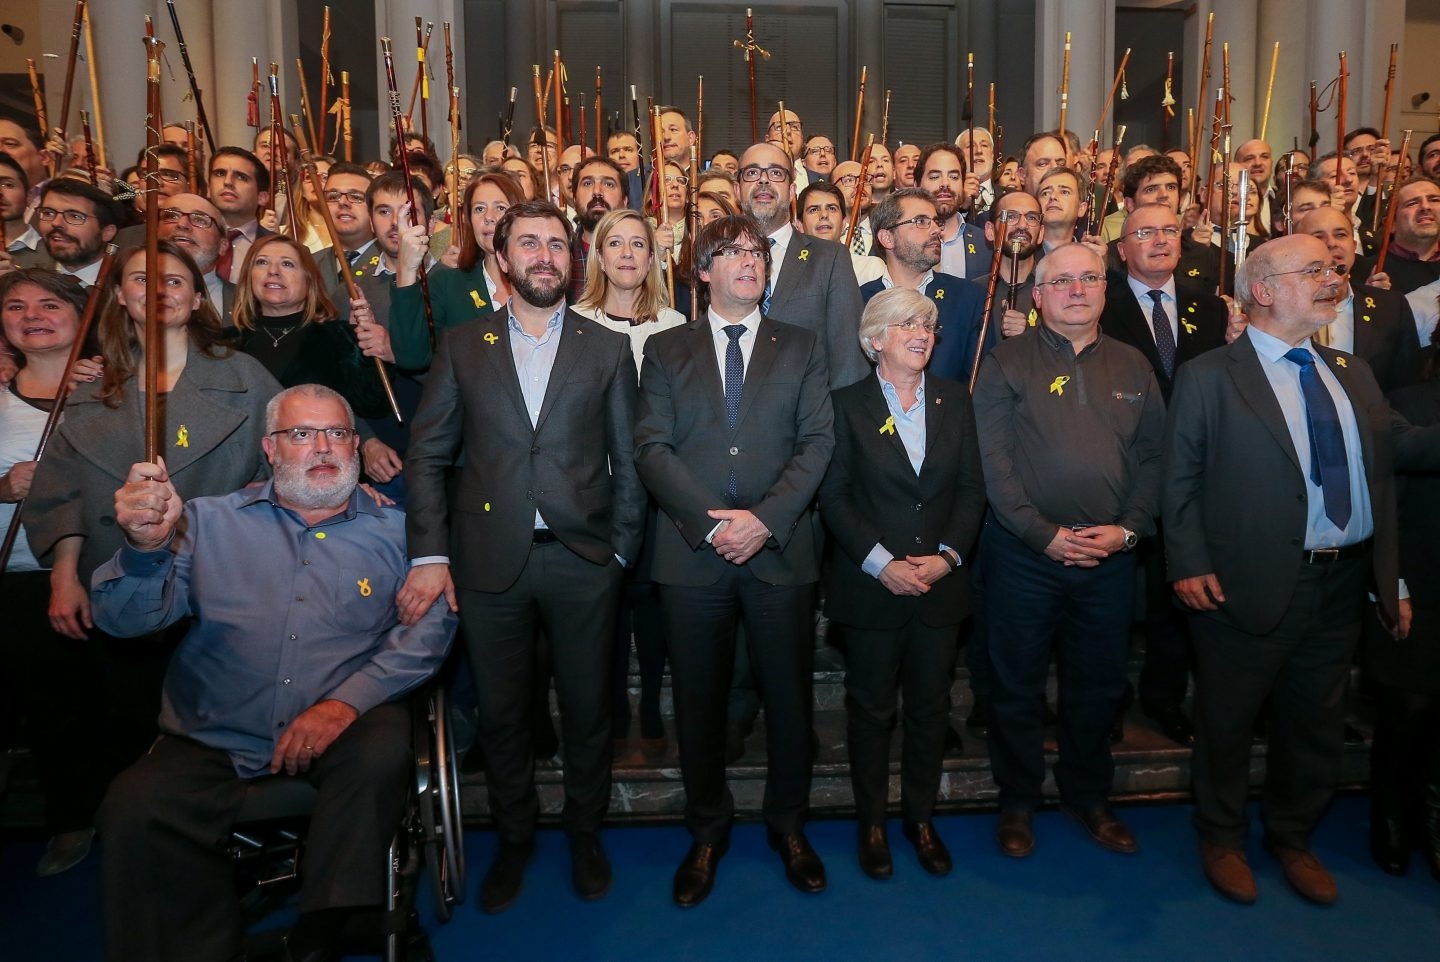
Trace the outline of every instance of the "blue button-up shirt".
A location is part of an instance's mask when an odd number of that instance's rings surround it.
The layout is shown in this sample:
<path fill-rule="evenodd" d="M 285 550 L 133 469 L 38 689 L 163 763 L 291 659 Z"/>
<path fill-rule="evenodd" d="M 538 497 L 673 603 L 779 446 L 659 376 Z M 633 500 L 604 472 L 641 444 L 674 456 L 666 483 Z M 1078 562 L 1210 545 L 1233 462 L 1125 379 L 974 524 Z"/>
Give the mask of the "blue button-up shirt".
<path fill-rule="evenodd" d="M 272 483 L 220 497 L 195 498 L 186 504 L 179 534 L 166 548 L 145 552 L 126 545 L 94 574 L 92 596 L 95 625 L 113 635 L 128 637 L 151 633 L 186 617 L 195 619 L 170 662 L 163 693 L 159 729 L 229 752 L 238 775 L 250 777 L 268 773 L 276 742 L 294 718 L 320 701 L 337 698 L 361 712 L 396 699 L 422 684 L 438 670 L 449 648 L 457 621 L 442 596 L 413 627 L 399 625 L 395 598 L 408 570 L 403 513 L 394 508 L 381 508 L 357 490 L 343 511 L 313 526 L 274 501 Z"/>
<path fill-rule="evenodd" d="M 561 326 L 566 304 L 562 301 L 556 311 L 549 319 L 542 335 L 538 338 L 526 333 L 511 311 L 507 310 L 509 341 L 516 372 L 525 406 L 533 427 L 537 424 L 560 341 Z M 548 527 L 537 509 L 535 517 L 535 528 L 540 529 Z"/>

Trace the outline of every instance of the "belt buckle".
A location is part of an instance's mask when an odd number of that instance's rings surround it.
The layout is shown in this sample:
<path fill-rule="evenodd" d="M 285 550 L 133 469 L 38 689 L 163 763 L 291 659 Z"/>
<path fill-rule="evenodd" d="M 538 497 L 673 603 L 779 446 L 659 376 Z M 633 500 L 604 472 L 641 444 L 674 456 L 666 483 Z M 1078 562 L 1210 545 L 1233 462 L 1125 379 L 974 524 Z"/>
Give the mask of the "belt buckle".
<path fill-rule="evenodd" d="M 1307 551 L 1307 563 L 1312 564 L 1323 563 L 1328 564 L 1338 560 L 1340 553 L 1340 548 L 1324 548 L 1320 549 L 1311 549 Z"/>

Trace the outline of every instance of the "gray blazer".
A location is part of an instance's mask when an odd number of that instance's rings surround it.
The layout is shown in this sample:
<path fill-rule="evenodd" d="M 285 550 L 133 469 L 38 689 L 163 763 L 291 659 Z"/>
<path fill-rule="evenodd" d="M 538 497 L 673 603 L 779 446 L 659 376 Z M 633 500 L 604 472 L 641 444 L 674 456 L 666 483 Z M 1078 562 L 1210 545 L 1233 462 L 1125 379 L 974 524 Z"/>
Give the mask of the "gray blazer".
<path fill-rule="evenodd" d="M 725 416 L 723 384 L 708 320 L 704 318 L 651 336 L 645 343 L 639 412 L 635 433 L 637 469 L 664 514 L 656 530 L 654 581 L 667 585 L 703 586 L 715 583 L 730 566 L 704 540 L 717 523 L 706 511 L 731 507 L 726 491 L 730 470 L 736 471 L 738 490 L 736 507 L 749 508 L 773 535 L 749 564 L 757 578 L 774 585 L 800 585 L 817 581 L 819 540 L 812 502 L 834 450 L 833 417 L 823 347 L 813 332 L 762 318 L 744 382 L 736 427 L 730 430 Z"/>
<path fill-rule="evenodd" d="M 56 543 L 72 534 L 85 538 L 78 569 L 82 584 L 88 584 L 92 571 L 119 550 L 124 538 L 114 519 L 114 493 L 124 483 L 132 464 L 144 460 L 144 410 L 137 376 L 126 381 L 120 407 L 111 409 L 96 396 L 99 381 L 80 387 L 68 401 L 65 414 L 37 468 L 31 492 L 24 505 L 26 532 L 35 554 L 49 566 Z M 219 359 L 202 355 L 191 347 L 184 371 L 166 400 L 161 456 L 182 499 L 227 494 L 270 474 L 260 443 L 265 431 L 264 408 L 281 387 L 255 359 L 237 351 Z"/>
<path fill-rule="evenodd" d="M 859 324 L 864 305 L 848 250 L 837 243 L 803 234 L 796 231 L 788 245 L 777 285 L 771 296 L 766 316 L 781 323 L 790 324 L 814 332 L 825 354 L 829 386 L 832 390 L 849 385 L 870 374 L 870 366 L 861 349 L 858 338 Z"/>

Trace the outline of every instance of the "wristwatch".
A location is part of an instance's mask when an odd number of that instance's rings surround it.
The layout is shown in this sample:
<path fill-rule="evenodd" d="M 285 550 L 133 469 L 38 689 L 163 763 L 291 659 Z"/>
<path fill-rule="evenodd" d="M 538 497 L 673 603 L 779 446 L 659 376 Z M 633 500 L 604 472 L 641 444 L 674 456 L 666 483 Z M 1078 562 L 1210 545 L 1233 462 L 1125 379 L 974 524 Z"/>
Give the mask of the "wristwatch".
<path fill-rule="evenodd" d="M 1138 535 L 1133 531 L 1123 526 L 1120 527 L 1123 533 L 1123 550 L 1128 551 L 1136 547 L 1138 543 Z"/>

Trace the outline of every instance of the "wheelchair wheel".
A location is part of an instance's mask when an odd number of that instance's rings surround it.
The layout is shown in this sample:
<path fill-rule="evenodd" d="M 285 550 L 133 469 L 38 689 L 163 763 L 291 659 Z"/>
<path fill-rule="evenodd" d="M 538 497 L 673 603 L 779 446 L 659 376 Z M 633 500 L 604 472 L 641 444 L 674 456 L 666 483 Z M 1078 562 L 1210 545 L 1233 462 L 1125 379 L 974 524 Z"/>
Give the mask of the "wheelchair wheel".
<path fill-rule="evenodd" d="M 450 920 L 455 905 L 464 900 L 465 886 L 465 860 L 460 807 L 458 765 L 451 740 L 445 696 L 442 689 L 436 688 L 428 700 L 427 717 L 422 723 L 417 718 L 417 729 L 423 724 L 427 730 L 423 739 L 417 730 L 416 744 L 417 766 L 417 804 L 420 816 L 425 863 L 434 898 L 436 916 L 442 923 Z"/>

